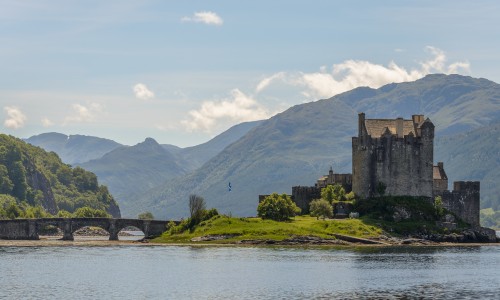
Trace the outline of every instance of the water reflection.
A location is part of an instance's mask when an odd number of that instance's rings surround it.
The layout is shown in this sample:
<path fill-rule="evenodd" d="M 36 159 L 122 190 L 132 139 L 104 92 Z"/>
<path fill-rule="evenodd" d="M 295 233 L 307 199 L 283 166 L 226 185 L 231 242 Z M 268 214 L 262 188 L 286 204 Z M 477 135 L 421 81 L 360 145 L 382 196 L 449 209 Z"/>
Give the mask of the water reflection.
<path fill-rule="evenodd" d="M 16 299 L 45 298 L 65 299 L 70 298 L 94 299 L 99 298 L 118 299 L 156 298 L 163 299 L 218 299 L 222 298 L 239 299 L 354 299 L 358 298 L 381 299 L 417 298 L 421 299 L 442 298 L 495 298 L 500 292 L 500 247 L 421 247 L 367 248 L 351 250 L 286 248 L 230 247 L 145 247 L 116 246 L 104 247 L 0 247 L 0 298 Z"/>

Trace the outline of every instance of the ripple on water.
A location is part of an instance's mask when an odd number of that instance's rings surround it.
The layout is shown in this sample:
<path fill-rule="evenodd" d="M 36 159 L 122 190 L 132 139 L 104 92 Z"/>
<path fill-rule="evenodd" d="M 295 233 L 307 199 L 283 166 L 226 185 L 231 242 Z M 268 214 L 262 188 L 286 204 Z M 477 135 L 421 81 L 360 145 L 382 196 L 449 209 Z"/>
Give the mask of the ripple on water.
<path fill-rule="evenodd" d="M 205 299 L 233 298 L 238 299 L 345 299 L 362 298 L 385 299 L 417 298 L 422 299 L 444 298 L 471 299 L 476 298 L 493 299 L 500 294 L 500 246 L 474 247 L 421 247 L 367 248 L 352 250 L 289 248 L 227 247 L 131 247 L 123 246 L 101 247 L 70 247 L 0 247 L 0 298 L 15 299 L 65 299 L 69 298 L 92 299 L 100 298 L 115 299 L 135 299 L 139 298 L 182 299 L 188 298 Z"/>

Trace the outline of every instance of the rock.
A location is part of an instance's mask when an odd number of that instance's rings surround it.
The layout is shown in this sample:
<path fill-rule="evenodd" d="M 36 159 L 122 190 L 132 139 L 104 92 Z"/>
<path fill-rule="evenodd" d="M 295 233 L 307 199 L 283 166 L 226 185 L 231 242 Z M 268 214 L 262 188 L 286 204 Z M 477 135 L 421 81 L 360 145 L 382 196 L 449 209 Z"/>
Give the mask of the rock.
<path fill-rule="evenodd" d="M 198 242 L 209 241 L 222 240 L 232 238 L 239 235 L 235 234 L 227 234 L 225 235 L 210 235 L 198 237 L 195 237 L 190 240 L 193 242 Z"/>

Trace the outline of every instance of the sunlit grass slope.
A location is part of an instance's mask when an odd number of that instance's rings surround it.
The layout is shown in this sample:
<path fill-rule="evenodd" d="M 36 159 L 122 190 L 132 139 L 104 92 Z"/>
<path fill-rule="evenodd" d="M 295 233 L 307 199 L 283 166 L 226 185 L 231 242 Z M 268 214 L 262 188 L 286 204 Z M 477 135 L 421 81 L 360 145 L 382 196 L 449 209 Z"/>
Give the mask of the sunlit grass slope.
<path fill-rule="evenodd" d="M 314 236 L 322 238 L 333 238 L 332 234 L 341 234 L 366 238 L 378 236 L 382 232 L 380 228 L 365 224 L 362 220 L 356 219 L 328 220 L 318 220 L 313 217 L 304 216 L 296 217 L 292 220 L 285 222 L 278 222 L 270 220 L 263 220 L 260 218 L 233 218 L 225 216 L 217 216 L 209 220 L 200 223 L 193 232 L 186 231 L 178 234 L 165 233 L 160 237 L 154 240 L 154 242 L 165 243 L 184 243 L 191 242 L 191 238 L 210 235 L 232 235 L 233 237 L 227 239 L 215 241 L 215 243 L 232 243 L 236 241 L 249 239 L 256 240 L 272 239 L 278 241 L 295 236 Z"/>

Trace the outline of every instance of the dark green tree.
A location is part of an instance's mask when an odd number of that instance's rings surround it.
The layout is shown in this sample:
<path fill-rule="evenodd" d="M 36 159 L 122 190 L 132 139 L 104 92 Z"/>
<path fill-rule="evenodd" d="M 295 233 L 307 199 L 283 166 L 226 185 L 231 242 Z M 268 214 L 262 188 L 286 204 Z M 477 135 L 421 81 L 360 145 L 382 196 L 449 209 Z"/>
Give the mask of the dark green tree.
<path fill-rule="evenodd" d="M 10 177 L 13 184 L 12 195 L 21 201 L 26 200 L 27 193 L 28 187 L 26 180 L 26 174 L 25 170 L 21 161 L 17 161 L 12 164 L 10 170 Z"/>
<path fill-rule="evenodd" d="M 9 177 L 7 166 L 0 164 L 0 194 L 11 194 L 14 185 L 13 184 Z"/>

